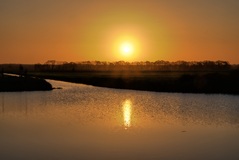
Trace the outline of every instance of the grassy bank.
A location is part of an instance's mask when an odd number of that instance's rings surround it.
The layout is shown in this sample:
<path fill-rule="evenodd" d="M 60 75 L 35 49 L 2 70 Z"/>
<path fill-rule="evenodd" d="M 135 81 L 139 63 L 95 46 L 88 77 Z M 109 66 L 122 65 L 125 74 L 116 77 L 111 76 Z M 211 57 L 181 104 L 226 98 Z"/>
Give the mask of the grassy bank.
<path fill-rule="evenodd" d="M 43 91 L 52 90 L 52 88 L 51 84 L 47 82 L 43 79 L 28 77 L 23 77 L 13 76 L 5 75 L 0 77 L 0 92 L 13 91 Z"/>
<path fill-rule="evenodd" d="M 80 83 L 104 87 L 124 89 L 143 90 L 147 91 L 168 92 L 194 93 L 216 93 L 235 94 L 239 94 L 239 71 L 203 72 L 166 72 L 143 72 L 121 71 L 115 72 L 30 72 L 31 75 L 43 78 L 59 80 L 70 82 Z"/>

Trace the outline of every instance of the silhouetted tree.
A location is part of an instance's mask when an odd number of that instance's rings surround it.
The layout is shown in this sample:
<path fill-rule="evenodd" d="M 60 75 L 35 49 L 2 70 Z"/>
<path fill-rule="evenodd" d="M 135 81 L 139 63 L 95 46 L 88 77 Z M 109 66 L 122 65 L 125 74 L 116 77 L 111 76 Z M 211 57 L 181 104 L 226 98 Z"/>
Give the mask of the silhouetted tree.
<path fill-rule="evenodd" d="M 3 77 L 4 77 L 4 68 L 2 66 L 1 71 L 1 72 L 0 76 Z"/>
<path fill-rule="evenodd" d="M 54 67 L 56 64 L 56 60 L 49 60 L 44 64 L 52 66 L 51 67 L 52 72 L 54 68 Z"/>
<path fill-rule="evenodd" d="M 23 65 L 19 65 L 19 73 L 20 77 L 23 77 L 24 71 Z"/>

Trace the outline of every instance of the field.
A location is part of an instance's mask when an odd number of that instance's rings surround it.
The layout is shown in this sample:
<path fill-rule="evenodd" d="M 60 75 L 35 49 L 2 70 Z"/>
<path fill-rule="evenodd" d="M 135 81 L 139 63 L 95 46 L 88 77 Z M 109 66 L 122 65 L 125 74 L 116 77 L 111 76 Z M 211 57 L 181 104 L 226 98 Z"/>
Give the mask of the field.
<path fill-rule="evenodd" d="M 169 92 L 195 93 L 218 93 L 239 94 L 239 76 L 238 71 L 223 71 L 219 72 L 211 71 L 206 72 L 200 71 L 201 72 L 183 71 L 160 71 L 156 72 L 150 71 L 137 72 L 131 71 L 97 72 L 92 71 L 90 72 L 30 72 L 29 75 L 48 79 L 52 79 L 65 81 L 70 82 L 87 84 L 97 86 L 113 88 L 125 89 L 144 90 L 148 91 Z"/>

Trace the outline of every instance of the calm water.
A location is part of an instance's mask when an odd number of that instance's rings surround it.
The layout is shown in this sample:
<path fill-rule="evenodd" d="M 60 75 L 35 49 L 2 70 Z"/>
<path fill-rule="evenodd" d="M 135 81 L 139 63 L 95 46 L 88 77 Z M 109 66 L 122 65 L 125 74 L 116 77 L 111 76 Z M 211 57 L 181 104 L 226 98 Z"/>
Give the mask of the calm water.
<path fill-rule="evenodd" d="M 111 89 L 54 81 L 49 81 L 55 87 L 61 87 L 64 89 L 45 92 L 0 93 L 0 159 L 136 159 L 206 159 L 239 159 L 239 96 L 225 95 L 188 94 L 172 93 L 160 93 Z"/>

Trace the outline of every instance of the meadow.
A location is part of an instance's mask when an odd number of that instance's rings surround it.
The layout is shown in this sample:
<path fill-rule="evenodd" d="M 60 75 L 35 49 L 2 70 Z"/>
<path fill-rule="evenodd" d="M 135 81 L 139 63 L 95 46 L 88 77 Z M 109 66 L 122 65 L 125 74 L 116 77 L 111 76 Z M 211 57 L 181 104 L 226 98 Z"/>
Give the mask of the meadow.
<path fill-rule="evenodd" d="M 149 91 L 168 92 L 196 93 L 220 93 L 239 94 L 239 77 L 237 72 L 188 72 L 31 72 L 30 75 L 48 79 L 60 80 L 69 82 L 80 83 L 97 86 L 104 87 L 124 89 L 143 90 Z"/>

